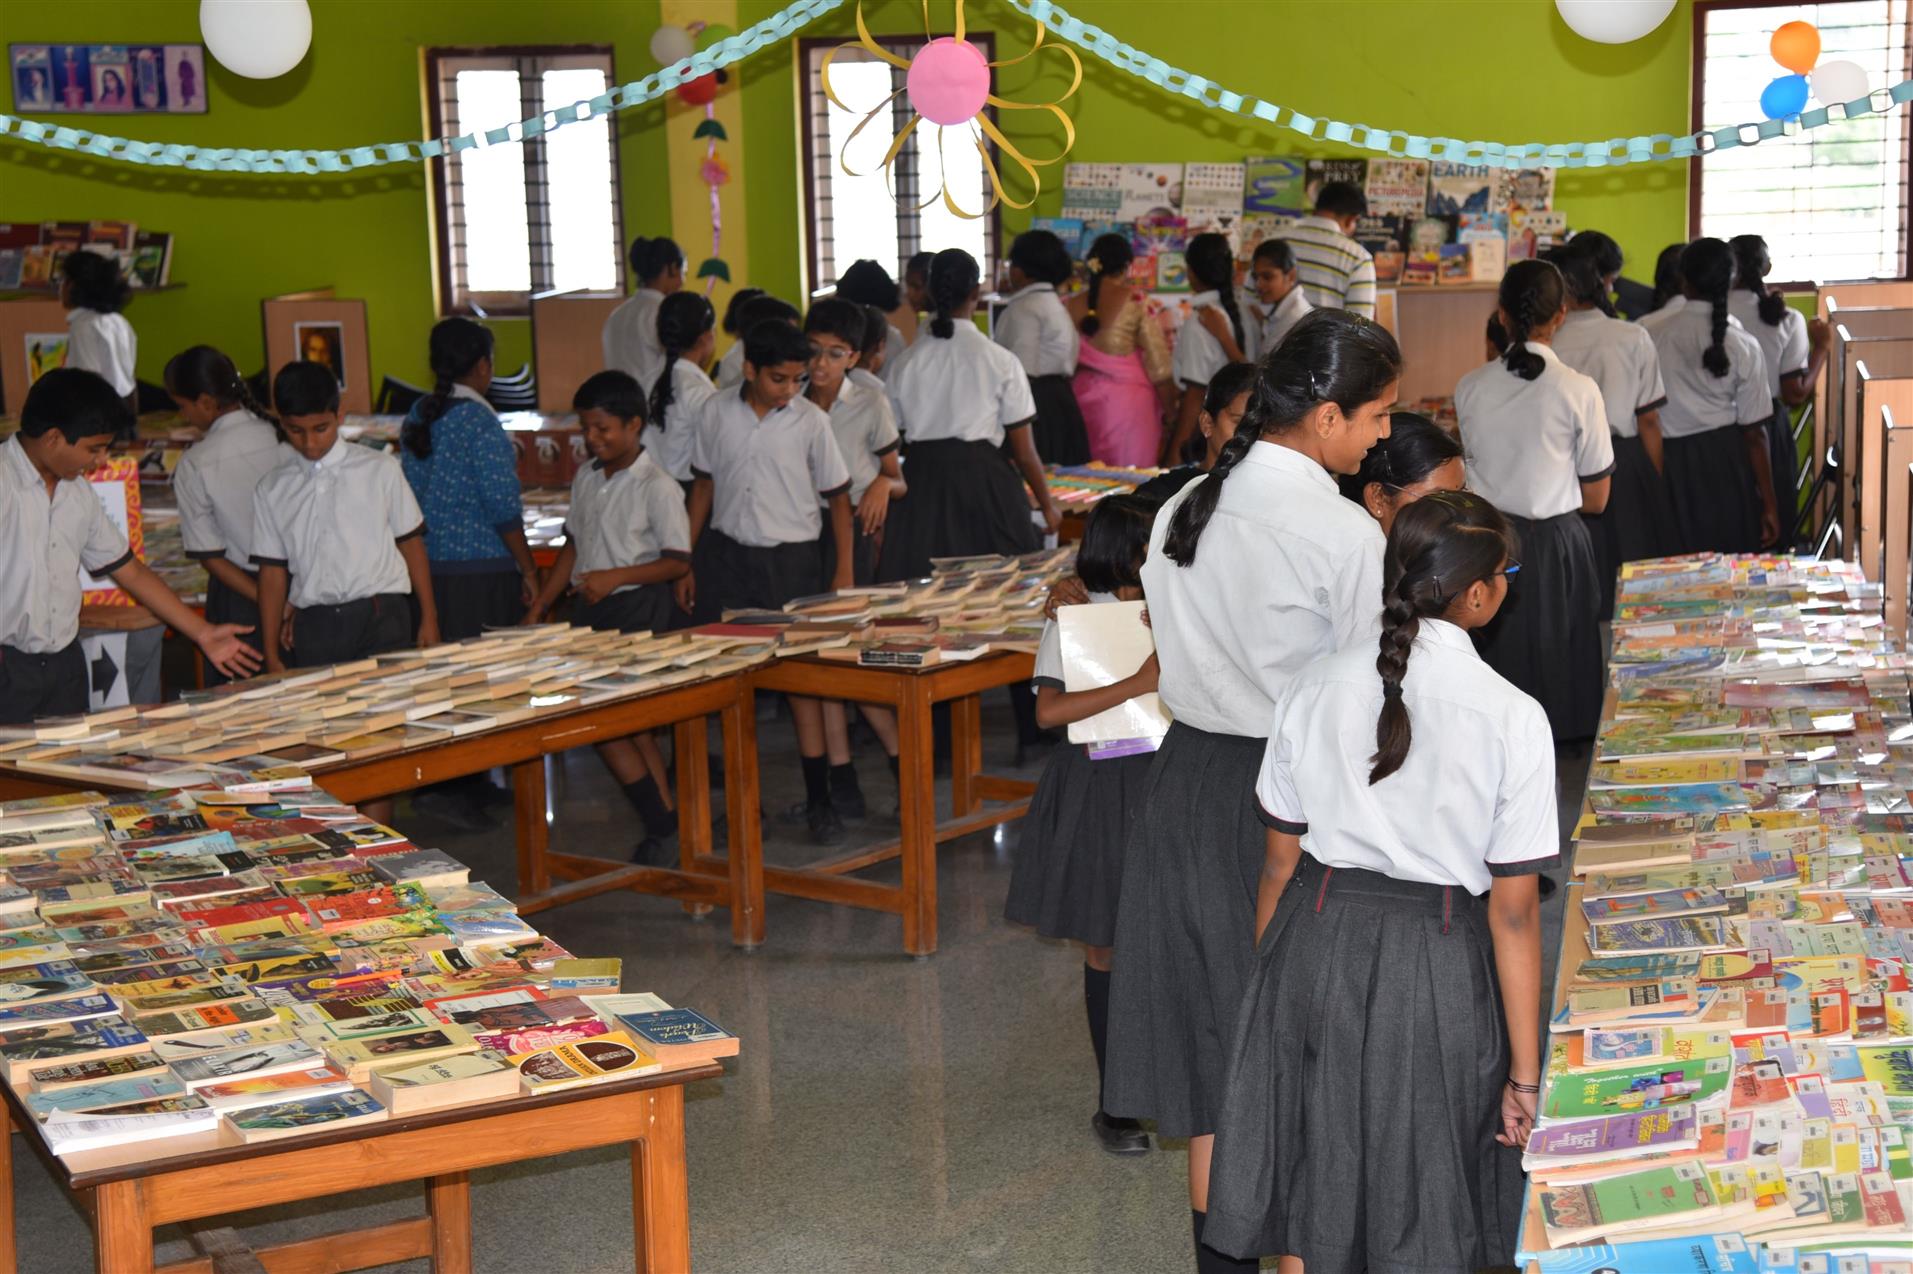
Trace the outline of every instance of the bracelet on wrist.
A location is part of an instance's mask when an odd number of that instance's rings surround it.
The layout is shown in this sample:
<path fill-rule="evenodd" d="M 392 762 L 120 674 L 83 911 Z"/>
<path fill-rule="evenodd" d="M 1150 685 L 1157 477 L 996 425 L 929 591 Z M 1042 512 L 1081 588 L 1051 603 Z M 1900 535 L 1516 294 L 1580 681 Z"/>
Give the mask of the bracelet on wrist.
<path fill-rule="evenodd" d="M 1521 1094 L 1536 1095 L 1541 1091 L 1539 1084 L 1523 1084 L 1510 1077 L 1506 1082 L 1508 1087 Z"/>

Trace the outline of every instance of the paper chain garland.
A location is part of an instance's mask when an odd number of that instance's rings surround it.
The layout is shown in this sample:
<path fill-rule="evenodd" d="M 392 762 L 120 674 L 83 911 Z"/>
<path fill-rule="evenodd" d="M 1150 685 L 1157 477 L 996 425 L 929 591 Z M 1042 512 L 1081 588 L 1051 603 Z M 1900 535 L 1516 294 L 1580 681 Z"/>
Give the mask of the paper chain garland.
<path fill-rule="evenodd" d="M 1690 158 L 1796 133 L 1848 118 L 1884 112 L 1913 100 L 1913 78 L 1845 104 L 1817 107 L 1785 120 L 1769 120 L 1683 135 L 1655 134 L 1588 142 L 1509 144 L 1427 136 L 1313 117 L 1255 96 L 1241 94 L 1156 58 L 1067 13 L 1049 0 L 1004 0 L 1067 41 L 1130 74 L 1217 111 L 1247 115 L 1317 140 L 1337 142 L 1391 155 L 1499 167 L 1600 167 Z M 0 114 L 0 135 L 53 149 L 139 165 L 247 174 L 332 174 L 424 160 L 483 146 L 516 143 L 570 123 L 646 104 L 681 84 L 738 62 L 841 6 L 845 0 L 795 0 L 775 15 L 659 71 L 591 99 L 485 133 L 330 150 L 256 150 L 145 142 Z"/>

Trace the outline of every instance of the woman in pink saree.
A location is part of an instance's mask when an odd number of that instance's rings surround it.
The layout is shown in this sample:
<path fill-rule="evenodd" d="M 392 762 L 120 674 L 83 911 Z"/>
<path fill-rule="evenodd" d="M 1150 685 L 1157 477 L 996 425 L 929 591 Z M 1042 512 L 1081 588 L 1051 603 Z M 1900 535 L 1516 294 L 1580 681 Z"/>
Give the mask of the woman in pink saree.
<path fill-rule="evenodd" d="M 1108 233 L 1095 240 L 1087 256 L 1090 279 L 1088 288 L 1069 297 L 1066 303 L 1082 335 L 1073 387 L 1083 417 L 1092 460 L 1123 467 L 1154 467 L 1162 441 L 1162 421 L 1174 394 L 1170 352 L 1162 329 L 1125 277 L 1134 255 L 1126 237 Z"/>

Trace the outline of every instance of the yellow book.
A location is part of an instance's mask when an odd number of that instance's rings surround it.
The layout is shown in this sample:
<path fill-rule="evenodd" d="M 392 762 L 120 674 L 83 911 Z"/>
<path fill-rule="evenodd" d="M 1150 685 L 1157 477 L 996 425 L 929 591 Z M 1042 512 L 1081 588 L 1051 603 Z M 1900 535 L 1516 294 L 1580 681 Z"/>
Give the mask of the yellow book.
<path fill-rule="evenodd" d="M 1590 778 L 1596 785 L 1617 786 L 1653 786 L 1737 781 L 1741 776 L 1741 761 L 1733 757 L 1693 757 L 1660 760 L 1610 761 L 1596 763 Z"/>
<path fill-rule="evenodd" d="M 627 1032 L 617 1031 L 597 1036 L 511 1057 L 526 1091 L 534 1094 L 655 1073 L 662 1065 Z"/>

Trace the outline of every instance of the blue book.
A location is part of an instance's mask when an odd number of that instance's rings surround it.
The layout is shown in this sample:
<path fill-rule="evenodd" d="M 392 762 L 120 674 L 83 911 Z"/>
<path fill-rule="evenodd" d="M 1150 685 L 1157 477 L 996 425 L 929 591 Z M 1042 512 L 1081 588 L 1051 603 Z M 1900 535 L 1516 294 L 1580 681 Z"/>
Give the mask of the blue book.
<path fill-rule="evenodd" d="M 132 1078 L 65 1088 L 49 1092 L 25 1094 L 22 1098 L 23 1104 L 37 1119 L 44 1120 L 58 1109 L 75 1113 L 185 1095 L 186 1088 L 168 1074 L 155 1078 Z"/>
<path fill-rule="evenodd" d="M 679 1062 L 735 1055 L 738 1050 L 737 1038 L 693 1010 L 675 1008 L 648 1012 L 617 1015 L 619 1023 L 662 1062 Z"/>
<path fill-rule="evenodd" d="M 1651 1240 L 1630 1243 L 1585 1245 L 1522 1255 L 1537 1262 L 1542 1274 L 1666 1274 L 1760 1274 L 1756 1258 L 1744 1238 L 1734 1233 L 1691 1238 Z"/>
<path fill-rule="evenodd" d="M 23 1029 L 111 1016 L 119 1013 L 116 1003 L 105 995 L 87 995 L 62 1001 L 21 1005 L 16 1007 L 0 1009 L 0 1034 Z"/>

